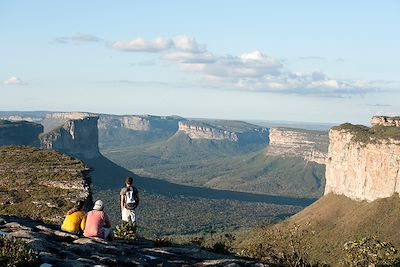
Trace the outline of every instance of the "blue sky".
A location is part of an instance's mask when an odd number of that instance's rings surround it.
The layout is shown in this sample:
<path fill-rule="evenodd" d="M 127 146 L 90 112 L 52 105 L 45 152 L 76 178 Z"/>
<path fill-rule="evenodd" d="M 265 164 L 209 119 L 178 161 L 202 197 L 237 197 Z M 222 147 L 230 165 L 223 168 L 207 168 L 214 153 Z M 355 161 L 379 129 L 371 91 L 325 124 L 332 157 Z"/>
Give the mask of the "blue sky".
<path fill-rule="evenodd" d="M 371 116 L 377 114 L 400 115 L 400 67 L 400 1 L 295 1 L 57 1 L 5 1 L 0 1 L 0 29 L 2 38 L 0 44 L 0 110 L 33 110 L 86 111 L 119 114 L 147 114 L 251 120 L 282 120 L 291 121 L 368 123 Z"/>

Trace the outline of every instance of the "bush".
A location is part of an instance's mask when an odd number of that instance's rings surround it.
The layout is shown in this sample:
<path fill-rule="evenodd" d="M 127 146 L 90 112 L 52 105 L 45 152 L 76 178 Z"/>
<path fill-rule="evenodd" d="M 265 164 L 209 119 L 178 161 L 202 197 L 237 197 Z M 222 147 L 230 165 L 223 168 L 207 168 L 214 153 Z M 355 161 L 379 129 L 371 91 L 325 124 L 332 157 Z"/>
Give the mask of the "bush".
<path fill-rule="evenodd" d="M 280 265 L 293 267 L 318 266 L 324 265 L 322 264 L 312 264 L 310 263 L 308 254 L 309 246 L 302 241 L 306 235 L 312 234 L 305 230 L 301 230 L 299 226 L 296 225 L 289 229 L 283 230 L 275 228 L 266 229 L 261 237 L 262 242 L 255 244 L 251 244 L 246 247 L 241 249 L 237 254 L 242 257 L 253 258 L 260 259 L 270 264 Z"/>
<path fill-rule="evenodd" d="M 128 222 L 124 222 L 119 225 L 117 225 L 115 230 L 114 232 L 114 236 L 116 239 L 125 240 L 135 240 L 138 238 L 136 232 L 136 225 L 133 224 Z"/>
<path fill-rule="evenodd" d="M 0 237 L 0 266 L 5 266 L 9 267 L 13 266 L 36 266 L 39 262 L 37 254 L 27 248 L 26 244 L 20 240 L 14 238 L 10 239 L 5 237 Z"/>
<path fill-rule="evenodd" d="M 346 253 L 345 259 L 342 264 L 345 266 L 353 267 L 354 266 L 400 266 L 400 256 L 398 252 L 393 245 L 387 242 L 382 242 L 374 238 L 365 237 L 357 241 L 349 241 L 344 244 L 344 249 Z"/>

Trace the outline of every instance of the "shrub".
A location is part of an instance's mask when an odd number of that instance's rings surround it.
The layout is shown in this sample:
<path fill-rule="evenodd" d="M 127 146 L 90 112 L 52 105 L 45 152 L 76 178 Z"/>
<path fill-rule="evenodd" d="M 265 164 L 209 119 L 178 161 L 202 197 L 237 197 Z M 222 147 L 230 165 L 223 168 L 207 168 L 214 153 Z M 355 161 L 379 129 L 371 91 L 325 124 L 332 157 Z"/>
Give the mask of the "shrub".
<path fill-rule="evenodd" d="M 38 265 L 39 261 L 37 254 L 30 250 L 23 241 L 13 238 L 10 239 L 5 237 L 0 237 L 0 266 L 30 266 L 34 266 Z"/>
<path fill-rule="evenodd" d="M 349 241 L 344 244 L 344 249 L 346 253 L 345 258 L 343 262 L 343 266 L 400 266 L 400 256 L 398 252 L 393 245 L 387 242 L 382 242 L 374 238 L 365 237 L 357 241 Z"/>
<path fill-rule="evenodd" d="M 309 246 L 302 241 L 306 235 L 312 234 L 307 231 L 301 229 L 297 224 L 291 228 L 283 230 L 276 228 L 267 229 L 263 232 L 263 236 L 260 237 L 262 241 L 256 244 L 251 244 L 246 247 L 241 249 L 237 254 L 242 257 L 255 258 L 260 259 L 268 263 L 292 267 L 309 266 L 321 266 L 321 264 L 312 264 L 310 263 L 308 254 Z"/>
<path fill-rule="evenodd" d="M 114 232 L 114 236 L 116 239 L 125 240 L 135 240 L 138 238 L 136 232 L 136 225 L 133 224 L 128 222 L 124 222 L 119 225 L 117 225 L 115 230 Z"/>

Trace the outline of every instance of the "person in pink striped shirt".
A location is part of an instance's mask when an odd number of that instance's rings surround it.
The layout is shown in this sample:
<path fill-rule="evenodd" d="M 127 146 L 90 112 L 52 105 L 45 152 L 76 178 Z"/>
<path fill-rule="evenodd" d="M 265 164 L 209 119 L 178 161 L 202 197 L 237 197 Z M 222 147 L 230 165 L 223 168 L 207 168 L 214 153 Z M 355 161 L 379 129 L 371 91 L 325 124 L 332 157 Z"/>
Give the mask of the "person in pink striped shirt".
<path fill-rule="evenodd" d="M 84 232 L 84 236 L 89 238 L 94 237 L 102 238 L 106 240 L 108 239 L 112 240 L 111 228 L 111 224 L 109 219 L 107 215 L 103 210 L 103 203 L 101 200 L 97 200 L 94 205 L 93 210 L 88 212 L 86 219 L 86 223 Z"/>

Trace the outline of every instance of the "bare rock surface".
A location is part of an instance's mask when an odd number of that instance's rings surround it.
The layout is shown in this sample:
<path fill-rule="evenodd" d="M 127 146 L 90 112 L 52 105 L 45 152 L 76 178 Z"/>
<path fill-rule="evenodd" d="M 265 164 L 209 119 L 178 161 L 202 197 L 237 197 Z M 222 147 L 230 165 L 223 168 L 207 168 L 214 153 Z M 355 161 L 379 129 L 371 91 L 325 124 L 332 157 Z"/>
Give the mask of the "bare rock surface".
<path fill-rule="evenodd" d="M 194 246 L 188 246 L 174 245 L 163 247 L 156 247 L 153 241 L 142 239 L 134 241 L 106 241 L 97 238 L 89 239 L 66 233 L 59 231 L 58 226 L 50 225 L 46 225 L 41 222 L 23 218 L 13 217 L 5 217 L 4 224 L 0 225 L 0 234 L 10 238 L 18 238 L 27 243 L 29 248 L 38 253 L 42 266 L 59 266 L 66 267 L 89 266 L 204 266 L 269 266 L 261 262 L 234 258 L 233 256 L 221 255 L 206 251 Z"/>

